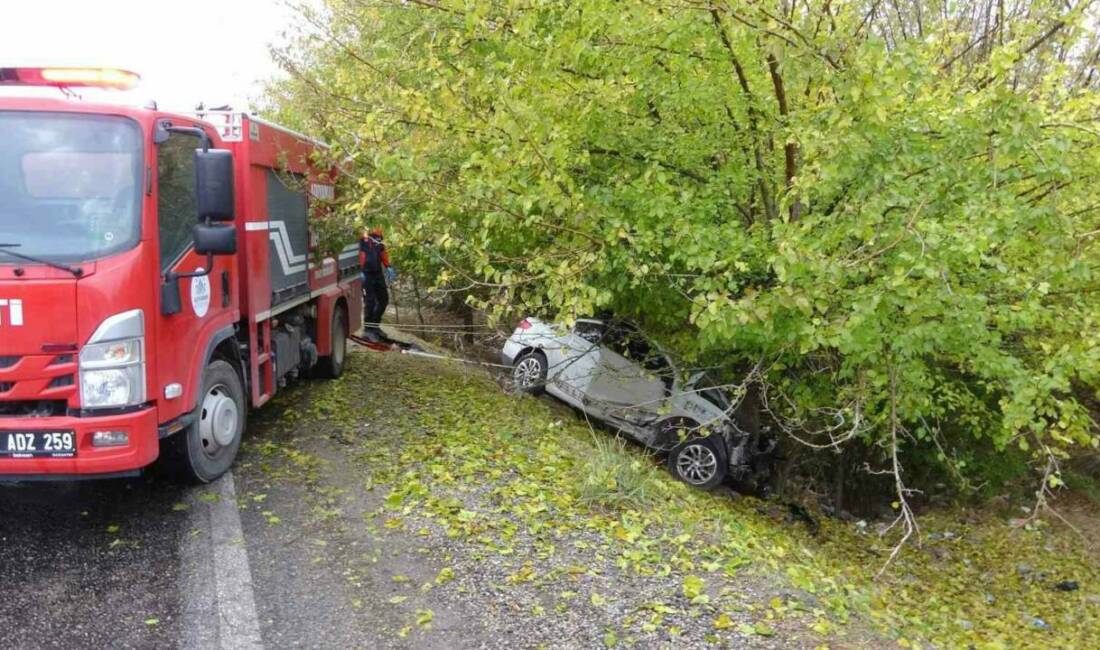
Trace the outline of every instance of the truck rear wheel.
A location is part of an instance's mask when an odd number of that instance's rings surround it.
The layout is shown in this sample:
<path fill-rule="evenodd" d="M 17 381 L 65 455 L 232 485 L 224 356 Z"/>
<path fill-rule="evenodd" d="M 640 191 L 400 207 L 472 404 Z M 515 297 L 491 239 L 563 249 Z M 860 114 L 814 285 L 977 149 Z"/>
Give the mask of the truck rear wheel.
<path fill-rule="evenodd" d="M 334 310 L 331 329 L 332 349 L 332 354 L 320 359 L 317 366 L 317 375 L 324 378 L 334 379 L 340 377 L 343 373 L 346 357 L 348 328 L 347 315 L 342 307 L 338 306 Z"/>
<path fill-rule="evenodd" d="M 246 423 L 246 407 L 243 388 L 240 378 L 234 367 L 222 359 L 215 359 L 204 369 L 201 395 L 194 422 L 169 440 L 171 445 L 169 462 L 182 478 L 191 482 L 208 483 L 217 479 L 229 469 L 237 455 Z"/>

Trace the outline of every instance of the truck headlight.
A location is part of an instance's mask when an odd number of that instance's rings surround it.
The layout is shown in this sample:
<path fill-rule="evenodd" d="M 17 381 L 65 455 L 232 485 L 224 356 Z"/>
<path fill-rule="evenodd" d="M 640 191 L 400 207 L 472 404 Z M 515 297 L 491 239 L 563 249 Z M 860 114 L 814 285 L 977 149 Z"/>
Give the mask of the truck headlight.
<path fill-rule="evenodd" d="M 82 405 L 86 408 L 120 407 L 144 402 L 144 373 L 139 365 L 125 368 L 81 371 L 81 385 Z"/>
<path fill-rule="evenodd" d="M 79 354 L 80 370 L 81 402 L 83 408 L 116 408 L 140 404 L 146 401 L 144 350 L 144 324 L 142 310 L 134 310 L 106 318 Z"/>

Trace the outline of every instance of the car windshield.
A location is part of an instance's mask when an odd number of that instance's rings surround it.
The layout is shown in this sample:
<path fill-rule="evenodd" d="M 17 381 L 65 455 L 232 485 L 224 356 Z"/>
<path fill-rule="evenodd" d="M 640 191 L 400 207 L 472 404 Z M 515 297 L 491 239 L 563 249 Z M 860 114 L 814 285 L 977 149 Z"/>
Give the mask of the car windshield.
<path fill-rule="evenodd" d="M 0 111 L 0 243 L 18 245 L 7 248 L 13 252 L 57 262 L 91 260 L 133 247 L 139 239 L 142 160 L 141 133 L 136 123 L 123 117 L 16 111 Z M 0 264 L 15 263 L 15 257 L 5 255 L 0 247 Z"/>

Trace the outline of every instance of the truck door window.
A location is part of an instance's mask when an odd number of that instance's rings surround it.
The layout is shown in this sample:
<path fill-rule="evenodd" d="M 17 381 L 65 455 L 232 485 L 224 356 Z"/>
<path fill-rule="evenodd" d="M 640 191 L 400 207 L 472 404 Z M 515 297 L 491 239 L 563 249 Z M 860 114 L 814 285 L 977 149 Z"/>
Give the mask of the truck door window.
<path fill-rule="evenodd" d="M 268 217 L 273 234 L 278 238 L 269 241 L 269 257 L 271 273 L 272 306 L 310 291 L 307 276 L 308 239 L 308 180 L 300 174 L 269 169 L 267 173 L 267 192 L 266 197 Z"/>
<path fill-rule="evenodd" d="M 201 144 L 197 137 L 187 134 L 173 134 L 170 138 L 159 145 L 157 165 L 158 189 L 158 223 L 161 267 L 162 271 L 169 269 L 192 245 L 192 227 L 196 222 L 197 209 L 195 203 L 194 152 Z"/>

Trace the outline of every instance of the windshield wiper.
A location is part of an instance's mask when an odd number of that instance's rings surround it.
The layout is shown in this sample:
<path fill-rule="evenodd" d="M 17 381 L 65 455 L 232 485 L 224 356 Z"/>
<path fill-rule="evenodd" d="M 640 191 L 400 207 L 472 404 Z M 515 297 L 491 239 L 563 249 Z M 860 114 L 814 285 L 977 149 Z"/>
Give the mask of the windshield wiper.
<path fill-rule="evenodd" d="M 83 269 L 52 261 L 20 253 L 10 250 L 12 248 L 21 246 L 21 244 L 15 243 L 0 243 L 0 252 L 5 253 L 12 256 L 27 261 L 42 264 L 71 273 L 75 277 L 81 277 L 83 274 Z"/>

